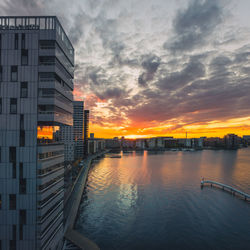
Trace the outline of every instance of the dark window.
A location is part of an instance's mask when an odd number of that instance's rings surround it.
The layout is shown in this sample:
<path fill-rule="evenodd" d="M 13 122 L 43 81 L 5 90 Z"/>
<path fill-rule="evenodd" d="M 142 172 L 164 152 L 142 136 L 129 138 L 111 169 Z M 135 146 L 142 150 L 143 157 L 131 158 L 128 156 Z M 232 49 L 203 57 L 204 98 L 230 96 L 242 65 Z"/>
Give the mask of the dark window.
<path fill-rule="evenodd" d="M 2 35 L 0 33 L 0 51 L 2 48 Z"/>
<path fill-rule="evenodd" d="M 55 49 L 55 40 L 41 40 L 39 41 L 40 47 L 40 49 Z"/>
<path fill-rule="evenodd" d="M 0 163 L 1 161 L 1 146 L 0 148 Z"/>
<path fill-rule="evenodd" d="M 21 223 L 19 226 L 19 240 L 23 240 L 23 226 Z"/>
<path fill-rule="evenodd" d="M 2 209 L 2 198 L 0 193 L 0 209 Z"/>
<path fill-rule="evenodd" d="M 12 164 L 12 178 L 14 178 L 15 180 L 16 176 L 16 164 L 14 161 Z"/>
<path fill-rule="evenodd" d="M 25 35 L 26 34 L 22 33 L 21 45 L 21 49 L 25 49 Z"/>
<path fill-rule="evenodd" d="M 15 50 L 19 49 L 18 48 L 18 34 L 15 34 L 14 47 Z"/>
<path fill-rule="evenodd" d="M 0 115 L 2 112 L 2 98 L 0 98 Z"/>
<path fill-rule="evenodd" d="M 24 130 L 20 130 L 20 147 L 24 147 L 25 145 L 25 131 Z"/>
<path fill-rule="evenodd" d="M 26 224 L 26 210 L 20 210 L 19 213 L 19 223 L 22 224 Z"/>
<path fill-rule="evenodd" d="M 23 98 L 27 98 L 28 96 L 28 83 L 26 82 L 21 82 L 20 97 Z"/>
<path fill-rule="evenodd" d="M 26 194 L 26 179 L 19 179 L 19 193 L 22 194 Z"/>
<path fill-rule="evenodd" d="M 10 194 L 9 197 L 9 209 L 11 210 L 15 210 L 16 208 L 16 194 Z"/>
<path fill-rule="evenodd" d="M 21 65 L 28 65 L 28 50 L 26 49 L 22 49 L 21 54 Z"/>
<path fill-rule="evenodd" d="M 23 179 L 23 164 L 21 161 L 19 164 L 19 178 L 22 179 Z"/>
<path fill-rule="evenodd" d="M 55 57 L 51 56 L 40 56 L 39 59 L 39 64 L 42 65 L 54 65 L 55 63 Z"/>
<path fill-rule="evenodd" d="M 3 80 L 3 72 L 1 64 L 0 66 L 0 82 L 4 81 Z"/>
<path fill-rule="evenodd" d="M 13 240 L 16 240 L 16 225 L 12 225 L 12 236 Z"/>
<path fill-rule="evenodd" d="M 10 240 L 10 250 L 16 250 L 16 240 Z"/>
<path fill-rule="evenodd" d="M 17 99 L 15 98 L 11 98 L 10 101 L 10 113 L 12 114 L 16 114 L 17 112 Z"/>
<path fill-rule="evenodd" d="M 9 150 L 9 162 L 13 162 L 12 163 L 14 162 L 15 164 L 16 160 L 16 147 L 10 147 Z"/>
<path fill-rule="evenodd" d="M 24 130 L 24 114 L 20 114 L 20 130 Z"/>
<path fill-rule="evenodd" d="M 16 66 L 11 66 L 11 81 L 14 82 L 18 80 L 18 67 Z"/>

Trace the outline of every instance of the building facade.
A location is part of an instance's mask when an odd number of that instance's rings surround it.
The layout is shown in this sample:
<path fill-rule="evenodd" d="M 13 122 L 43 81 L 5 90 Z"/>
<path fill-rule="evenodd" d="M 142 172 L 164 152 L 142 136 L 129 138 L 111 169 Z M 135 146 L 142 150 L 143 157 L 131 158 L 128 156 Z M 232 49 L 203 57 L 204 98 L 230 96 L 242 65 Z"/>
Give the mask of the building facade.
<path fill-rule="evenodd" d="M 58 138 L 58 131 L 62 125 L 73 126 L 72 116 L 73 110 L 73 93 L 74 50 L 57 17 L 0 17 L 0 156 L 0 239 L 1 249 L 55 249 L 60 245 L 63 235 L 63 199 L 64 193 L 63 189 L 64 183 L 64 145 Z"/>
<path fill-rule="evenodd" d="M 82 101 L 74 101 L 73 104 L 73 127 L 74 145 L 74 155 L 75 160 L 83 157 L 83 147 L 84 149 L 83 141 L 84 133 L 83 135 L 84 121 L 84 102 Z"/>
<path fill-rule="evenodd" d="M 74 151 L 75 153 L 74 144 L 74 139 L 73 130 L 73 126 L 72 126 L 65 125 L 60 128 L 60 137 L 64 145 L 64 157 L 65 163 L 68 163 L 74 161 Z"/>
<path fill-rule="evenodd" d="M 88 153 L 88 146 L 89 130 L 89 110 L 84 110 L 84 156 L 87 157 Z"/>

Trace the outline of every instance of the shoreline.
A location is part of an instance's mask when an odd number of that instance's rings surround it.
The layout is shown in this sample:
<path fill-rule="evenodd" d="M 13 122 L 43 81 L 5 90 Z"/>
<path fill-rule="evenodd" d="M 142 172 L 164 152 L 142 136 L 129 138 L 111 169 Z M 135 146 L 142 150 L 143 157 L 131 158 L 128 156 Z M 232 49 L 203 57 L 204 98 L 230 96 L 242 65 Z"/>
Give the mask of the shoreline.
<path fill-rule="evenodd" d="M 95 155 L 93 155 L 87 158 L 75 181 L 70 197 L 66 202 L 65 207 L 70 201 L 71 207 L 69 213 L 67 216 L 67 219 L 65 223 L 64 235 L 65 239 L 71 242 L 75 245 L 81 249 L 92 250 L 96 250 L 100 249 L 97 244 L 86 237 L 75 229 L 75 222 L 78 215 L 78 212 L 82 197 L 83 191 L 84 191 L 88 176 L 89 171 L 91 167 L 92 163 L 93 160 L 104 155 L 110 151 L 106 150 L 102 152 Z M 65 241 L 64 244 L 65 246 Z"/>

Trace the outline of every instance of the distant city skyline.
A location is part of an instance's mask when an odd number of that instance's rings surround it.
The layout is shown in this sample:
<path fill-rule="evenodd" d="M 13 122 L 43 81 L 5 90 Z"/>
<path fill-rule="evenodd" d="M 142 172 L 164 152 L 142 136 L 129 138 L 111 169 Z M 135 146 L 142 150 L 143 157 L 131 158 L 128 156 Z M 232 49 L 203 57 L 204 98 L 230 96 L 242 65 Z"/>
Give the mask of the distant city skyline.
<path fill-rule="evenodd" d="M 211 136 L 223 136 L 228 133 L 234 133 L 240 136 L 250 134 L 250 76 L 250 47 L 249 43 L 250 33 L 249 14 L 250 2 L 246 0 L 234 1 L 197 0 L 189 1 L 185 0 L 171 1 L 158 0 L 140 1 L 121 1 L 107 0 L 101 1 L 89 0 L 83 1 L 77 0 L 72 2 L 64 0 L 57 1 L 27 0 L 6 0 L 0 2 L 0 15 L 57 15 L 76 50 L 75 65 L 75 86 L 74 95 L 76 100 L 83 100 L 90 111 L 90 132 L 94 132 L 96 137 L 111 138 L 115 136 L 135 137 L 166 136 L 184 137 L 187 130 L 190 137 Z"/>

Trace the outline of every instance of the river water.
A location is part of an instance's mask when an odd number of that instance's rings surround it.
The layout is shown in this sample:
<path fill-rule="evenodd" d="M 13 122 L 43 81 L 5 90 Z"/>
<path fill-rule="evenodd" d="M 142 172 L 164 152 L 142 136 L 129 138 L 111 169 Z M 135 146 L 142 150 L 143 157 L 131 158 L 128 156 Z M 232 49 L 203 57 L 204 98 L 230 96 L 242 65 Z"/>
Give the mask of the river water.
<path fill-rule="evenodd" d="M 219 189 L 208 187 L 201 189 L 200 184 L 201 176 L 233 186 L 250 194 L 250 148 L 246 148 L 235 151 L 213 150 L 194 151 L 196 152 L 171 151 L 154 153 L 145 151 L 141 152 L 123 153 L 122 158 L 104 158 L 97 162 L 90 171 L 87 184 L 79 210 L 79 214 L 76 225 L 77 230 L 98 244 L 101 249 L 189 249 L 250 249 L 250 203 Z"/>

